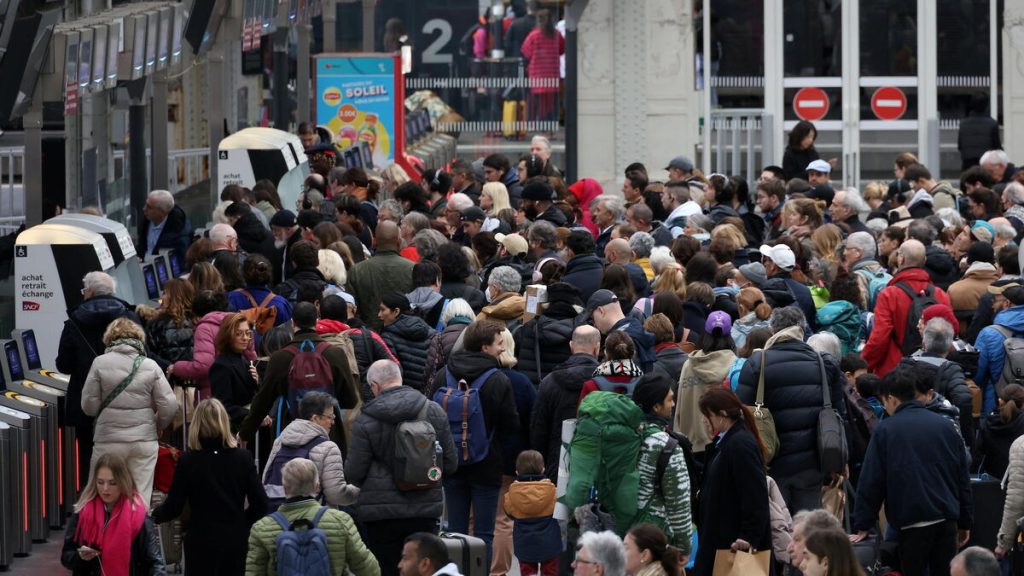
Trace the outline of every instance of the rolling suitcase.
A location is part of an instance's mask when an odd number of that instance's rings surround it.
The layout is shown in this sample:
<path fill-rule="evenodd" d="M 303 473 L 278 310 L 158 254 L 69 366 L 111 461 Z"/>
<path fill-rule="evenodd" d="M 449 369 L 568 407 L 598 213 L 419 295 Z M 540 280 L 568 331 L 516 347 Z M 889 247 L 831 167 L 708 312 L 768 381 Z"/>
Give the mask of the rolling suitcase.
<path fill-rule="evenodd" d="M 450 561 L 456 564 L 462 576 L 487 576 L 490 567 L 486 565 L 486 548 L 483 540 L 475 537 L 456 533 L 442 532 L 441 537 L 447 548 Z"/>
<path fill-rule="evenodd" d="M 983 478 L 971 477 L 972 498 L 974 513 L 974 521 L 967 546 L 979 546 L 990 549 L 996 541 L 1000 526 L 1005 499 L 1005 493 L 1002 488 L 1000 480 L 987 477 Z"/>
<path fill-rule="evenodd" d="M 183 556 L 183 545 L 182 522 L 180 518 L 158 525 L 157 526 L 158 533 L 165 564 L 174 565 L 179 569 L 175 572 L 181 572 Z M 151 505 L 151 510 L 163 504 L 166 499 L 167 495 L 161 491 L 154 490 L 152 494 Z"/>

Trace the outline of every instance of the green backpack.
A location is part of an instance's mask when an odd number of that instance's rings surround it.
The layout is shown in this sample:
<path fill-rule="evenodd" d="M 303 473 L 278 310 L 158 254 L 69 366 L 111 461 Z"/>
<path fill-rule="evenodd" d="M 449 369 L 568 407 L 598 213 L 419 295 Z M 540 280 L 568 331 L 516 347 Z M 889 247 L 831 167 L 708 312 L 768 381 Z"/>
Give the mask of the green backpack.
<path fill-rule="evenodd" d="M 642 440 L 641 432 L 642 412 L 630 397 L 613 392 L 596 391 L 588 394 L 580 404 L 576 429 L 568 449 L 569 469 L 569 482 L 562 502 L 572 511 L 591 502 L 595 493 L 600 506 L 611 513 L 615 521 L 616 532 L 623 537 L 636 518 L 639 477 L 637 466 Z"/>
<path fill-rule="evenodd" d="M 837 336 L 841 345 L 841 354 L 856 353 L 862 338 L 862 321 L 859 308 L 850 302 L 843 300 L 830 302 L 820 308 L 817 312 L 817 321 L 820 328 L 824 331 L 831 332 Z"/>

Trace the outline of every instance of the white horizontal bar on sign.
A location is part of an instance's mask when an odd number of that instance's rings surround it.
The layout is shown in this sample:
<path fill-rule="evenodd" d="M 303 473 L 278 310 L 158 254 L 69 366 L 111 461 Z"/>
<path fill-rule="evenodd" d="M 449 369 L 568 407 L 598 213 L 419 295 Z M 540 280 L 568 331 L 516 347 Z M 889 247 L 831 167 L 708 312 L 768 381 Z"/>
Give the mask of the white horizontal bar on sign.
<path fill-rule="evenodd" d="M 783 88 L 799 88 L 806 87 L 829 88 L 842 88 L 842 77 L 787 77 L 783 79 Z"/>
<path fill-rule="evenodd" d="M 842 120 L 820 120 L 813 122 L 816 129 L 820 131 L 842 131 Z M 784 124 L 784 130 L 792 130 L 796 125 L 798 121 L 786 121 Z"/>
<path fill-rule="evenodd" d="M 915 76 L 867 76 L 860 78 L 859 83 L 860 87 L 882 87 L 886 86 L 905 87 L 917 87 L 919 79 Z"/>
<path fill-rule="evenodd" d="M 918 130 L 918 120 L 861 120 L 859 123 L 861 130 L 889 131 L 910 130 Z"/>

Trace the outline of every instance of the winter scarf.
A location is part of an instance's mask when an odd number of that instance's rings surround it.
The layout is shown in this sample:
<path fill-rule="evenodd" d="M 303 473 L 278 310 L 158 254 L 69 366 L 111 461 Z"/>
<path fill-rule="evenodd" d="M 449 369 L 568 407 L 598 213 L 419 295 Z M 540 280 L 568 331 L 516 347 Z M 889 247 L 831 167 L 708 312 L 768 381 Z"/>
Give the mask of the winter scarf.
<path fill-rule="evenodd" d="M 607 361 L 598 365 L 592 376 L 622 376 L 632 378 L 644 376 L 643 370 L 631 360 L 616 360 L 614 361 Z"/>
<path fill-rule="evenodd" d="M 146 355 L 144 343 L 140 340 L 135 338 L 118 338 L 112 342 L 105 350 L 105 353 L 109 353 L 115 350 L 115 348 L 122 345 L 130 347 L 136 351 L 142 356 Z"/>
<path fill-rule="evenodd" d="M 146 517 L 146 507 L 140 494 L 136 493 L 130 498 L 122 498 L 115 506 L 106 524 L 104 504 L 98 496 L 89 501 L 79 512 L 79 517 L 74 541 L 99 551 L 102 571 L 105 576 L 128 576 L 130 567 L 132 542 L 141 529 Z"/>

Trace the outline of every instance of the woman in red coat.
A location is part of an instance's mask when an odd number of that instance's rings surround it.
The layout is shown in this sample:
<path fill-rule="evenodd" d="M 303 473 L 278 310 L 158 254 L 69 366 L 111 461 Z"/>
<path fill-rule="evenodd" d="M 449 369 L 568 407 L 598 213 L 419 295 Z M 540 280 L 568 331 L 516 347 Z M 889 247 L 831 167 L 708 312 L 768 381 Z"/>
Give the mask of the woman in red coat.
<path fill-rule="evenodd" d="M 554 16 L 549 9 L 537 11 L 537 26 L 526 38 L 521 49 L 522 56 L 528 60 L 527 75 L 530 80 L 530 101 L 528 107 L 530 120 L 556 120 L 557 108 L 556 104 L 559 91 L 560 67 L 560 56 L 565 52 L 565 42 L 563 36 L 555 30 Z"/>

